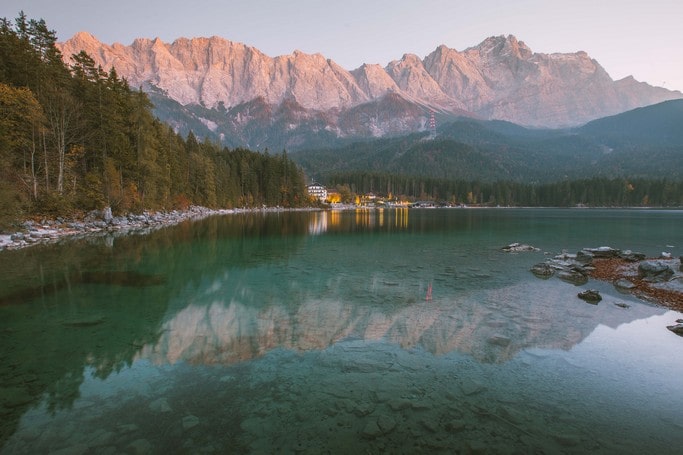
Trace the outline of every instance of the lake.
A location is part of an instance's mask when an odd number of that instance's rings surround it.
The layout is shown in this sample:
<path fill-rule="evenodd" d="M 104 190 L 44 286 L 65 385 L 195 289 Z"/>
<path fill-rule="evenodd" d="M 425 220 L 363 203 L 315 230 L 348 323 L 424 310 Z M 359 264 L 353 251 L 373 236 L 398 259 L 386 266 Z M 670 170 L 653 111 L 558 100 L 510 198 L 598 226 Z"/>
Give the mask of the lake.
<path fill-rule="evenodd" d="M 663 251 L 683 255 L 683 211 L 563 209 L 380 209 L 376 210 L 234 214 L 185 223 L 144 235 L 98 236 L 0 253 L 0 453 L 426 453 L 670 453 L 683 446 L 683 338 L 666 329 L 683 315 L 619 292 L 609 283 L 594 281 L 579 287 L 555 278 L 541 280 L 528 271 L 532 265 L 562 252 L 607 245 L 657 256 Z M 596 306 L 577 299 L 577 293 L 589 287 L 600 291 L 604 299 Z M 500 248 L 515 241 L 538 246 L 539 252 L 504 253 Z"/>

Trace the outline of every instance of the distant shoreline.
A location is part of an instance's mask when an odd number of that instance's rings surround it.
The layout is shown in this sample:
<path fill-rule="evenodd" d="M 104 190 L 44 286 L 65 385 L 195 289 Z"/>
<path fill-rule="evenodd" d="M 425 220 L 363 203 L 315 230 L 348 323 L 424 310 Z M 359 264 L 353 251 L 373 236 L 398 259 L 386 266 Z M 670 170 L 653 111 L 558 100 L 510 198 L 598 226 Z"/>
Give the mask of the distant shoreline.
<path fill-rule="evenodd" d="M 350 204 L 334 204 L 326 207 L 310 207 L 294 208 L 272 207 L 224 209 L 212 209 L 200 206 L 192 206 L 185 210 L 159 211 L 145 211 L 140 214 L 129 214 L 121 216 L 105 216 L 103 211 L 92 211 L 83 217 L 69 218 L 44 219 L 39 222 L 28 220 L 21 223 L 21 227 L 11 233 L 0 234 L 0 252 L 7 250 L 16 250 L 42 244 L 55 243 L 63 240 L 110 234 L 126 235 L 131 234 L 145 234 L 166 227 L 173 226 L 188 220 L 200 220 L 211 216 L 247 213 L 267 213 L 299 211 L 370 210 L 404 208 L 414 210 L 455 209 L 496 209 L 524 209 L 593 210 L 661 210 L 670 211 L 683 210 L 683 207 L 563 207 L 503 206 L 497 207 L 470 205 L 446 207 L 415 207 L 395 205 L 385 206 L 380 205 L 370 206 L 361 206 Z"/>

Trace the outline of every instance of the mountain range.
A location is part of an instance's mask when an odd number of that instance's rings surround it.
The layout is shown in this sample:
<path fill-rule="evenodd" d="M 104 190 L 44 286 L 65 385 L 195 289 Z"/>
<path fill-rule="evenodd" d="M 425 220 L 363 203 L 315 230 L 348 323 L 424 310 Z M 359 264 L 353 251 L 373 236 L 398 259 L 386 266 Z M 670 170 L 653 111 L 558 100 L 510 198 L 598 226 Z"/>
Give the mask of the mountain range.
<path fill-rule="evenodd" d="M 430 115 L 442 124 L 464 117 L 480 120 L 501 120 L 536 128 L 575 127 L 595 119 L 672 99 L 683 98 L 683 93 L 649 85 L 628 77 L 615 82 L 599 64 L 584 52 L 543 54 L 535 52 L 513 36 L 494 36 L 461 52 L 441 45 L 424 58 L 409 53 L 383 67 L 369 63 L 350 71 L 321 55 L 295 51 L 289 55 L 270 57 L 253 47 L 221 38 L 180 38 L 169 44 L 157 39 L 136 39 L 131 45 L 105 44 L 82 31 L 58 46 L 65 59 L 84 50 L 105 70 L 113 68 L 133 86 L 149 93 L 158 118 L 171 124 L 183 135 L 191 130 L 198 136 L 220 141 L 227 146 L 244 146 L 254 149 L 293 150 L 341 145 L 357 139 L 398 136 L 430 129 Z"/>
<path fill-rule="evenodd" d="M 324 149 L 314 148 L 298 151 L 290 155 L 310 177 L 327 182 L 331 176 L 358 173 L 379 173 L 449 180 L 507 181 L 543 183 L 596 177 L 617 178 L 644 178 L 680 180 L 683 176 L 683 100 L 671 100 L 590 122 L 580 127 L 565 129 L 529 129 L 506 121 L 489 121 L 462 117 L 439 127 L 435 138 L 426 132 L 397 137 L 358 141 L 343 146 Z"/>

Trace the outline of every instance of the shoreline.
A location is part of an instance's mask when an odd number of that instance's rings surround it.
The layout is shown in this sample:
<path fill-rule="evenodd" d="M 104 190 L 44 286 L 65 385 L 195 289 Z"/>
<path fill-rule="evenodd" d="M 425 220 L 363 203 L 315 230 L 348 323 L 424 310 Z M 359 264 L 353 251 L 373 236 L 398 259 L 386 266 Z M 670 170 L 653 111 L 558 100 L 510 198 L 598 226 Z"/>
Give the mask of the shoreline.
<path fill-rule="evenodd" d="M 683 285 L 673 286 L 675 280 L 683 280 L 681 265 L 681 259 L 659 258 L 651 258 L 635 262 L 620 258 L 604 258 L 596 259 L 591 263 L 594 268 L 589 274 L 592 278 L 602 281 L 612 283 L 619 292 L 629 293 L 645 301 L 677 311 L 683 312 Z M 655 281 L 642 276 L 639 272 L 639 265 L 644 262 L 654 262 L 668 266 L 672 271 L 678 268 L 679 272 L 674 273 L 672 277 L 664 281 Z"/>
<path fill-rule="evenodd" d="M 173 226 L 189 220 L 196 221 L 213 216 L 246 213 L 269 213 L 291 211 L 315 211 L 321 209 L 316 207 L 294 208 L 268 207 L 264 208 L 212 209 L 200 206 L 191 206 L 185 210 L 160 211 L 154 212 L 145 211 L 140 214 L 130 214 L 119 216 L 112 216 L 110 210 L 92 211 L 82 218 L 67 218 L 44 219 L 40 222 L 26 221 L 22 223 L 20 229 L 10 234 L 0 234 L 0 252 L 5 251 L 17 250 L 34 246 L 93 236 L 112 235 L 136 235 L 147 234 L 155 230 Z"/>

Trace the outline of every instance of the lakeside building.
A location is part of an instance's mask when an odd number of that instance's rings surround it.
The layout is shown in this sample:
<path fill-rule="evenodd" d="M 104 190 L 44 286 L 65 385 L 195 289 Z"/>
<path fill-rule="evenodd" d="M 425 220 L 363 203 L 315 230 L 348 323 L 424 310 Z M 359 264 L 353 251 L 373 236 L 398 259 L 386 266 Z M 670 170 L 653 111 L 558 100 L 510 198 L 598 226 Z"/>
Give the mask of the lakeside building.
<path fill-rule="evenodd" d="M 308 194 L 317 198 L 322 202 L 326 201 L 328 195 L 327 188 L 315 182 L 307 186 Z"/>

